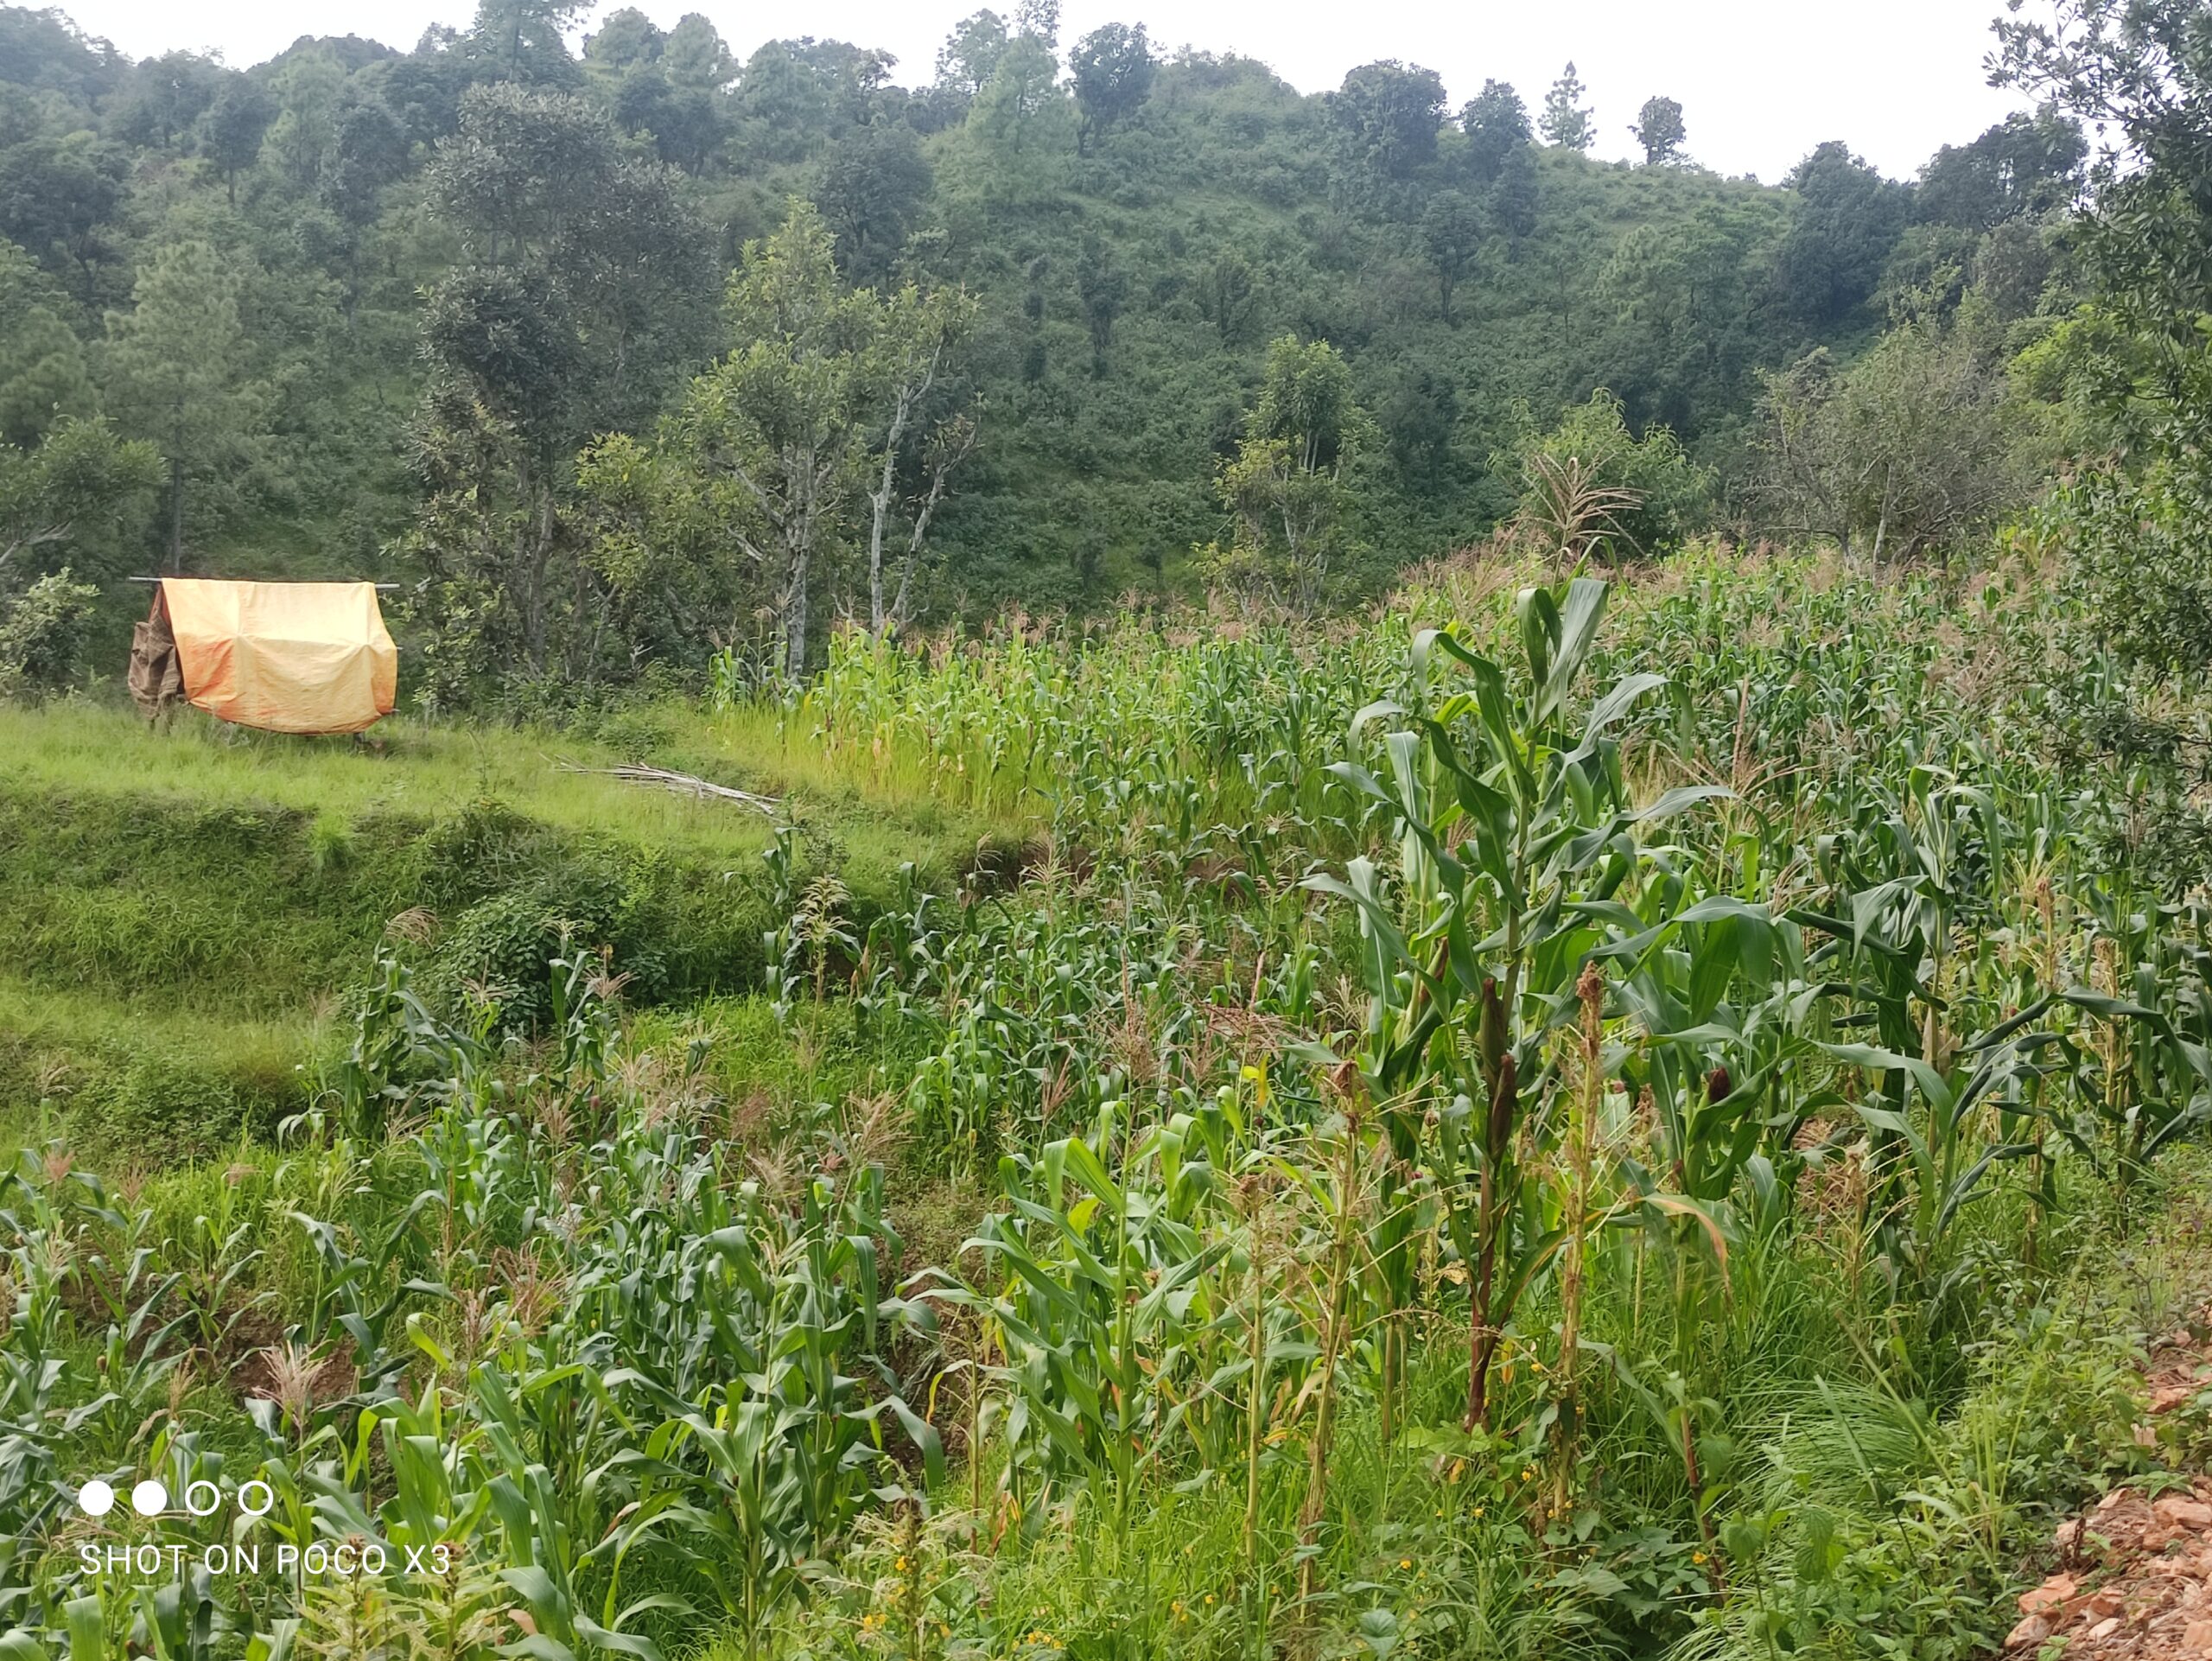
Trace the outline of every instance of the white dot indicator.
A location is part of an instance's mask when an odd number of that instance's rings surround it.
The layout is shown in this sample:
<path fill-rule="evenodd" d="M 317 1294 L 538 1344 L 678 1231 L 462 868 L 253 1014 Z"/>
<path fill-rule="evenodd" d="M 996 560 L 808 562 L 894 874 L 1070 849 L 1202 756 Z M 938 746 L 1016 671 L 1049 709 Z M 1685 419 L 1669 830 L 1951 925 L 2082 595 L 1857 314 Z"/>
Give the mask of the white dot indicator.
<path fill-rule="evenodd" d="M 105 1480 L 95 1479 L 84 1485 L 78 1494 L 78 1504 L 86 1515 L 95 1518 L 105 1517 L 113 1509 L 117 1497 L 113 1486 Z"/>
<path fill-rule="evenodd" d="M 130 1499 L 133 1510 L 141 1517 L 154 1517 L 168 1509 L 168 1495 L 164 1485 L 158 1480 L 149 1479 L 138 1483 L 132 1488 Z"/>

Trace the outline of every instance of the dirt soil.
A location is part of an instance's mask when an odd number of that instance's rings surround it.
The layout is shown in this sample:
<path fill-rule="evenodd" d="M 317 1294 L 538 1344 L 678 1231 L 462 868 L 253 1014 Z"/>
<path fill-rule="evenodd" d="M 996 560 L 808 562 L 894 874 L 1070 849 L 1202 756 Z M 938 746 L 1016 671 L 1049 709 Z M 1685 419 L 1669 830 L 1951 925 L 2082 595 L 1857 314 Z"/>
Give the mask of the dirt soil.
<path fill-rule="evenodd" d="M 2132 1487 L 2115 1488 L 2089 1511 L 2061 1524 L 2053 1537 L 2060 1569 L 2018 1600 L 2022 1618 L 2006 1639 L 2009 1655 L 2032 1655 L 2050 1640 L 2062 1639 L 2064 1660 L 2212 1661 L 2212 1476 L 2198 1474 L 2189 1488 L 2174 1487 L 2152 1495 Z M 2145 1383 L 2148 1412 L 2153 1418 L 2177 1412 L 2212 1391 L 2212 1347 L 2178 1336 L 2156 1351 Z M 2147 1423 L 2137 1434 L 2148 1443 L 2156 1435 Z"/>

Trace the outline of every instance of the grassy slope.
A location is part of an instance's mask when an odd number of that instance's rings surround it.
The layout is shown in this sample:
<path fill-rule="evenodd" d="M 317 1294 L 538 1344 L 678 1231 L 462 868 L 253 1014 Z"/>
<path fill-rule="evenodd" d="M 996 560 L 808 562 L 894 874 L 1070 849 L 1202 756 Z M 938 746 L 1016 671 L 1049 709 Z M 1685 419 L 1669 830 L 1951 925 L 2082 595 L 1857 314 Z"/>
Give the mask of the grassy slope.
<path fill-rule="evenodd" d="M 501 948 L 561 917 L 613 945 L 618 963 L 650 967 L 651 991 L 675 1003 L 753 990 L 759 984 L 761 932 L 777 922 L 761 856 L 772 840 L 768 819 L 747 809 L 559 770 L 641 756 L 783 797 L 807 868 L 836 869 L 863 913 L 893 893 L 903 862 L 948 887 L 982 843 L 1008 839 L 1015 828 L 939 807 L 894 777 L 847 782 L 813 754 L 802 722 L 656 710 L 631 714 L 595 736 L 392 722 L 379 730 L 385 748 L 239 732 L 191 715 L 162 734 L 119 710 L 72 703 L 35 711 L 0 707 L 0 936 L 13 947 L 0 971 L 0 1117 L 26 1130 L 43 1111 L 73 1111 L 79 1138 L 114 1142 L 146 1136 L 208 1153 L 242 1125 L 264 1125 L 303 1099 L 302 1062 L 328 1042 L 345 989 L 358 982 L 393 916 L 420 907 L 440 919 L 443 943 L 423 954 L 433 974 L 493 977 Z"/>

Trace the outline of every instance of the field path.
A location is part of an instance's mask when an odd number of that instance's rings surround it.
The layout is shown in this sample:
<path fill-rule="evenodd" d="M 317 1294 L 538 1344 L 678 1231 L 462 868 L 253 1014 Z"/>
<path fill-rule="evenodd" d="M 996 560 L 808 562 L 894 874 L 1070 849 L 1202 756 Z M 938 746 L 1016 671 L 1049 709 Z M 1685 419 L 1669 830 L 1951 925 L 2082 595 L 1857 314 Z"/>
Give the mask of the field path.
<path fill-rule="evenodd" d="M 2060 1524 L 2051 1543 L 2060 1559 L 2056 1571 L 2018 1600 L 2022 1617 L 2006 1639 L 2008 1656 L 2063 1656 L 2067 1661 L 2202 1661 L 2212 1656 L 2212 1475 L 2198 1469 L 2185 1487 L 2172 1485 L 2154 1494 L 2131 1485 L 2114 1487 L 2093 1508 Z M 2152 1420 L 2212 1407 L 2212 1340 L 2183 1329 L 2155 1347 L 2145 1381 L 2146 1411 Z M 2209 1308 L 2189 1326 L 2196 1333 L 2207 1333 Z M 2156 1425 L 2146 1422 L 2137 1432 L 2147 1443 L 2156 1437 Z"/>

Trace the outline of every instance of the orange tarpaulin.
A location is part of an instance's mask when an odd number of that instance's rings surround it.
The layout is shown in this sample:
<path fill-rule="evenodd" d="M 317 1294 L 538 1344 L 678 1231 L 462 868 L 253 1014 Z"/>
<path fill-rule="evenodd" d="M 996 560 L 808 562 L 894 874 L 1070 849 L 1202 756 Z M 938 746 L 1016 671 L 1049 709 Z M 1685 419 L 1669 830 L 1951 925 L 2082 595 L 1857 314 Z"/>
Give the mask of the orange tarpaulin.
<path fill-rule="evenodd" d="M 397 650 L 384 624 L 373 585 L 365 582 L 259 582 L 164 577 L 161 585 L 187 699 L 197 708 L 232 723 L 296 735 L 359 732 L 393 711 L 396 698 Z"/>

